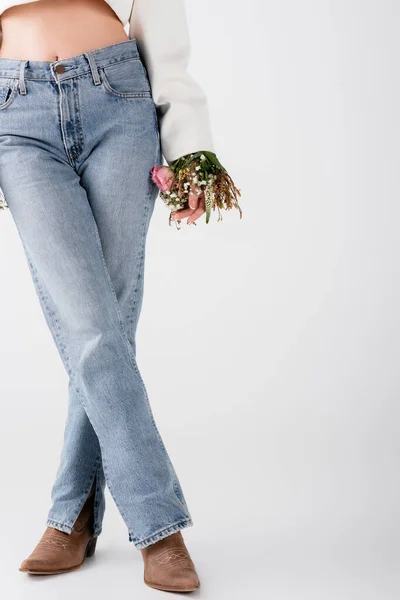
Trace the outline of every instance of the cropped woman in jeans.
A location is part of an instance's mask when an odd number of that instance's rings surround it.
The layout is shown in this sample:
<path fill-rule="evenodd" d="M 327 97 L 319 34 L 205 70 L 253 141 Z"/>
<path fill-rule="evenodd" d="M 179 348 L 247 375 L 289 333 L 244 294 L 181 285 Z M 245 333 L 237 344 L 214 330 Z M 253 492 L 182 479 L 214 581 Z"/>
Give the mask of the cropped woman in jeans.
<path fill-rule="evenodd" d="M 62 457 L 52 491 L 52 502 L 44 535 L 19 570 L 39 574 L 64 573 L 78 568 L 93 553 L 102 528 L 106 482 L 128 530 L 130 539 L 144 558 L 144 580 L 148 585 L 163 590 L 190 591 L 199 587 L 199 579 L 180 530 L 193 524 L 179 481 L 154 421 L 146 390 L 136 362 L 135 334 L 142 302 L 146 237 L 158 190 L 149 173 L 164 157 L 169 165 L 179 157 L 198 151 L 213 151 L 206 101 L 201 89 L 186 72 L 189 48 L 183 0 L 136 0 L 132 7 L 132 0 L 42 0 L 33 2 L 0 0 L 2 35 L 0 54 L 0 184 L 5 206 L 9 208 L 22 243 L 41 306 L 69 378 L 69 404 Z M 190 209 L 175 211 L 192 222 L 204 213 L 204 197 L 190 193 Z M 129 36 L 123 27 L 129 21 Z"/>

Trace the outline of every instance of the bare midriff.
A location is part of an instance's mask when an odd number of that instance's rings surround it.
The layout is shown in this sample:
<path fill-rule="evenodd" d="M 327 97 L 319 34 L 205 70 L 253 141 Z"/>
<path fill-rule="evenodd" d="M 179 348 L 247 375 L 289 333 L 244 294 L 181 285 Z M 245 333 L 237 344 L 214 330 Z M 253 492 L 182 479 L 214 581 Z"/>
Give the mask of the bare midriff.
<path fill-rule="evenodd" d="M 108 4 L 103 0 L 40 0 L 16 6 L 11 7 L 3 12 L 0 17 L 0 21 L 2 32 L 2 40 L 0 48 L 0 57 L 24 60 L 55 61 L 71 57 L 130 39 L 120 20 Z"/>

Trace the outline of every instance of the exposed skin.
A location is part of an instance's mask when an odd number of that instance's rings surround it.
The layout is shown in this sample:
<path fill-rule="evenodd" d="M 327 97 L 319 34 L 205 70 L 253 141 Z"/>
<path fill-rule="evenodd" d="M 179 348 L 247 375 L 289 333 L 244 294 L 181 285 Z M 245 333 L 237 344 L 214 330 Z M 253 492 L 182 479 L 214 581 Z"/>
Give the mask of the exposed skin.
<path fill-rule="evenodd" d="M 123 25 L 109 5 L 103 0 L 42 0 L 11 7 L 0 15 L 1 27 L 3 36 L 0 51 L 0 57 L 24 60 L 52 61 L 64 59 L 130 39 Z M 205 212 L 205 201 L 203 192 L 199 196 L 192 192 L 189 198 L 190 209 L 174 211 L 173 215 L 180 219 L 188 218 L 187 223 L 193 222 Z"/>
<path fill-rule="evenodd" d="M 49 61 L 59 60 L 75 56 L 84 52 L 127 40 L 129 38 L 117 16 L 108 4 L 103 0 L 41 0 L 11 7 L 3 12 L 0 16 L 3 34 L 3 38 L 0 50 L 0 57 L 30 60 Z"/>
<path fill-rule="evenodd" d="M 198 195 L 192 191 L 189 194 L 189 208 L 172 211 L 172 219 L 183 219 L 187 217 L 187 225 L 198 219 L 201 215 L 205 213 L 205 199 L 204 192 L 202 192 Z"/>

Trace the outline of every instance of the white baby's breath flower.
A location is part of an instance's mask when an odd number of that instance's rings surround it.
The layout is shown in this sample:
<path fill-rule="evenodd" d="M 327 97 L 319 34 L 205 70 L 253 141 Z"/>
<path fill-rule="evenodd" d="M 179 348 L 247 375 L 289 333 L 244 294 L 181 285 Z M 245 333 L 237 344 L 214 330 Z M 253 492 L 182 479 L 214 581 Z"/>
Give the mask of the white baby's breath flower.
<path fill-rule="evenodd" d="M 200 170 L 200 166 L 198 164 L 195 169 L 197 170 L 195 171 L 199 171 Z"/>
<path fill-rule="evenodd" d="M 200 158 L 202 161 L 206 160 L 206 158 L 203 153 L 200 157 Z"/>

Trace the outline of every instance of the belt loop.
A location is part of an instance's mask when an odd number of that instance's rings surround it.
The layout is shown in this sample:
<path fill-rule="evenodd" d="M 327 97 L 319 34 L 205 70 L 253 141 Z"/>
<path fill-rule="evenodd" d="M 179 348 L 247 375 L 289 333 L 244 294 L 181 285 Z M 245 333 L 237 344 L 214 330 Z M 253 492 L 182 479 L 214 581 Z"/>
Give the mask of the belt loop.
<path fill-rule="evenodd" d="M 26 60 L 21 60 L 20 66 L 19 79 L 19 83 L 20 93 L 25 95 L 27 92 L 26 88 L 25 83 L 24 73 L 25 67 L 28 61 Z"/>
<path fill-rule="evenodd" d="M 84 53 L 83 53 L 86 57 L 89 63 L 90 69 L 91 71 L 94 84 L 97 85 L 101 84 L 101 82 L 99 74 L 94 56 L 91 52 L 86 52 Z"/>

